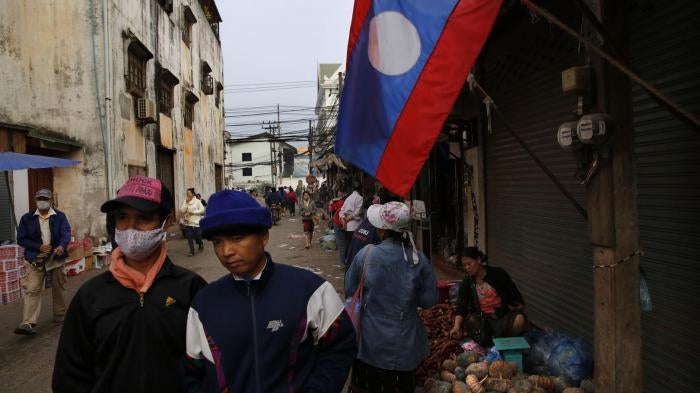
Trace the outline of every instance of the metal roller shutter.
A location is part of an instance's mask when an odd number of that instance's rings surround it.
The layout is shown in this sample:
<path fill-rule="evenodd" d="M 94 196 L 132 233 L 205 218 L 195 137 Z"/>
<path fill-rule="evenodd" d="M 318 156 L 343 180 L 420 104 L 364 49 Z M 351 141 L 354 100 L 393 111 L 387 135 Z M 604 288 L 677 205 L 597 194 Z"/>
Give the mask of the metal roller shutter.
<path fill-rule="evenodd" d="M 498 121 L 494 119 L 492 135 L 485 135 L 488 255 L 491 264 L 504 267 L 511 275 L 525 297 L 529 317 L 537 324 L 562 330 L 593 342 L 592 254 L 586 222 Z M 561 71 L 577 63 L 577 43 L 542 21 L 533 23 L 529 18 L 522 17 L 517 24 L 511 23 L 503 33 L 493 38 L 483 57 L 483 80 L 486 88 L 511 125 L 544 163 L 584 207 L 584 187 L 578 184 L 573 177 L 575 166 L 574 156 L 558 147 L 555 131 L 562 122 L 574 120 L 575 97 L 561 93 Z"/>
<path fill-rule="evenodd" d="M 693 392 L 698 390 L 697 386 L 700 357 L 697 334 L 700 329 L 697 313 L 700 308 L 700 245 L 698 224 L 700 220 L 700 136 L 659 105 L 637 86 L 633 86 L 633 113 L 634 117 L 641 246 L 644 252 L 641 264 L 646 273 L 654 311 L 642 314 L 643 358 L 646 392 L 661 393 Z M 688 0 L 667 2 L 639 2 L 630 12 L 630 50 L 634 64 L 641 74 L 685 108 L 700 116 L 700 2 Z"/>

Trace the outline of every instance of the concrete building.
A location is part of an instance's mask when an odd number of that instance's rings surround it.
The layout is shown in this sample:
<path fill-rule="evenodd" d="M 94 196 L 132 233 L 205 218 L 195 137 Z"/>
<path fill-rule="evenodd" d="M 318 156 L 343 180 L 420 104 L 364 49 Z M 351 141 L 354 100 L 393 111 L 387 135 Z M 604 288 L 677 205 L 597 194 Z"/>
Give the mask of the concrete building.
<path fill-rule="evenodd" d="M 317 74 L 317 87 L 316 114 L 318 118 L 317 125 L 312 140 L 313 146 L 310 147 L 312 155 L 311 160 L 317 159 L 329 152 L 333 151 L 334 146 L 340 96 L 345 70 L 345 63 L 340 64 L 336 63 L 326 63 L 318 65 Z"/>
<path fill-rule="evenodd" d="M 116 193 L 117 189 L 130 175 L 141 174 L 160 178 L 172 190 L 178 205 L 183 200 L 186 187 L 194 187 L 205 196 L 223 187 L 223 62 L 218 28 L 221 18 L 213 0 L 97 0 L 80 1 L 25 0 L 0 2 L 0 111 L 0 150 L 67 158 L 81 161 L 80 165 L 69 168 L 10 172 L 9 179 L 17 216 L 35 207 L 31 197 L 38 188 L 53 189 L 58 208 L 66 212 L 77 234 L 104 234 L 104 217 L 99 211 L 100 204 Z M 0 196 L 0 205 L 8 198 Z M 8 225 L 3 214 L 2 223 Z"/>
<path fill-rule="evenodd" d="M 296 148 L 285 142 L 273 139 L 268 131 L 245 138 L 229 139 L 226 143 L 226 187 L 231 188 L 241 187 L 248 188 L 259 187 L 267 185 L 273 185 L 278 187 L 286 184 L 283 179 L 291 177 L 294 170 L 294 160 L 296 152 Z"/>

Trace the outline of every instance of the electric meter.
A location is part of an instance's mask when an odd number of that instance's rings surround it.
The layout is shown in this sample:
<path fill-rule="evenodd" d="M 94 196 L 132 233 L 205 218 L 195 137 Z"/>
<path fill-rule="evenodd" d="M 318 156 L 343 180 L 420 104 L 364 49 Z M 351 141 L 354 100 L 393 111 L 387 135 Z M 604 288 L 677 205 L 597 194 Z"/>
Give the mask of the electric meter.
<path fill-rule="evenodd" d="M 576 126 L 576 133 L 581 143 L 598 145 L 603 144 L 608 138 L 608 136 L 612 130 L 610 117 L 605 114 L 589 114 L 581 117 Z"/>
<path fill-rule="evenodd" d="M 568 150 L 576 149 L 580 147 L 580 143 L 576 134 L 576 130 L 577 122 L 564 122 L 559 128 L 557 134 L 557 140 L 559 144 L 563 149 Z"/>

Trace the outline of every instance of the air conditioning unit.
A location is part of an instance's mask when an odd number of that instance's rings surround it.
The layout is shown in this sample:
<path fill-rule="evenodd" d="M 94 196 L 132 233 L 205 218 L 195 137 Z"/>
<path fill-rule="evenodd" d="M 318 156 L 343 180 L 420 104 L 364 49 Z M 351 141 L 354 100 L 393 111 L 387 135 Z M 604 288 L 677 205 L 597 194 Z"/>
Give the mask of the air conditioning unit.
<path fill-rule="evenodd" d="M 156 108 L 155 103 L 151 100 L 144 98 L 138 98 L 137 105 L 137 112 L 136 116 L 139 121 L 146 123 L 151 122 L 155 122 L 156 118 Z"/>

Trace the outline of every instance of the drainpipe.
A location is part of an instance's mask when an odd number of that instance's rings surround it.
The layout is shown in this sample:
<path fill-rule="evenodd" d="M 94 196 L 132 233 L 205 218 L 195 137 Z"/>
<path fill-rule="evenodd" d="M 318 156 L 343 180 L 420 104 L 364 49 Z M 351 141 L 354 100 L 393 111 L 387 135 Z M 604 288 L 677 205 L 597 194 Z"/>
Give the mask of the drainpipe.
<path fill-rule="evenodd" d="M 95 39 L 96 32 L 96 15 L 95 0 L 89 0 L 89 5 L 91 17 L 91 32 L 90 36 L 91 40 L 92 56 L 94 82 L 96 98 L 96 106 L 104 149 L 106 176 L 106 190 L 109 198 L 110 193 L 108 167 L 109 169 L 109 150 L 107 142 L 108 137 L 103 114 L 99 82 L 99 77 L 97 67 L 97 51 Z M 103 26 L 104 24 L 104 8 L 103 10 Z"/>
<path fill-rule="evenodd" d="M 111 75 L 111 61 L 110 52 L 111 46 L 109 30 L 110 26 L 110 13 L 109 0 L 102 0 L 102 6 L 103 10 L 102 15 L 102 19 L 104 46 L 105 91 L 105 112 L 106 138 L 103 134 L 103 141 L 106 145 L 105 155 L 106 167 L 105 171 L 106 177 L 106 182 L 107 198 L 110 199 L 112 195 L 112 182 L 113 172 L 112 159 L 109 153 L 111 150 L 112 126 L 112 117 L 113 111 L 112 107 L 113 97 L 113 89 Z"/>

